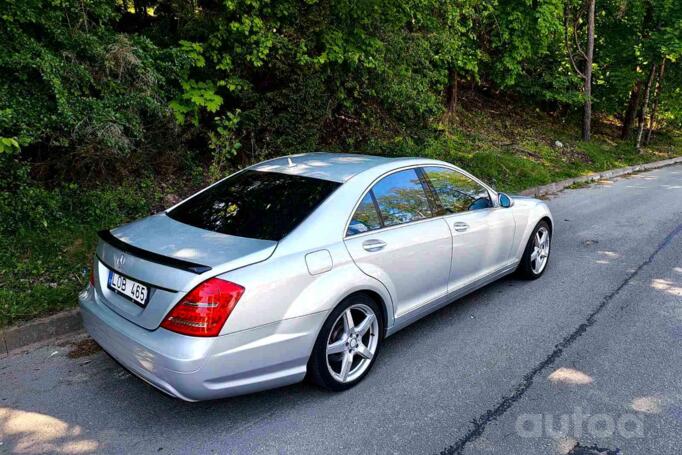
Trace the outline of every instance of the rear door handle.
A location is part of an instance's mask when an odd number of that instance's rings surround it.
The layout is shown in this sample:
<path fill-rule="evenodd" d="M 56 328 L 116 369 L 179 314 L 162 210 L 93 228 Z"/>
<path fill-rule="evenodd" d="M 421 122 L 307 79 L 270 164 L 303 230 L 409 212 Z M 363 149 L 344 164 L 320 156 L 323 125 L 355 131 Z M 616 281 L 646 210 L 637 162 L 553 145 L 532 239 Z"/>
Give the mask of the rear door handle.
<path fill-rule="evenodd" d="M 371 239 L 363 242 L 362 245 L 365 250 L 369 252 L 374 252 L 382 250 L 387 244 L 384 242 L 380 240 L 376 239 Z"/>
<path fill-rule="evenodd" d="M 453 224 L 453 228 L 458 232 L 464 232 L 468 230 L 469 226 L 467 223 L 461 222 L 456 222 Z"/>

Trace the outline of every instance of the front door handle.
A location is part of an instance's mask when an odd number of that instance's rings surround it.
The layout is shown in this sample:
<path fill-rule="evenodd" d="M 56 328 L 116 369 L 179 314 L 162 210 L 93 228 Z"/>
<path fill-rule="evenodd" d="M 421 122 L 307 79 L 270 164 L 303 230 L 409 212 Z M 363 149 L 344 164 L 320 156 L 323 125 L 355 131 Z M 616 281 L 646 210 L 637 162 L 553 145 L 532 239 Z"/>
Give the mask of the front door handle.
<path fill-rule="evenodd" d="M 371 239 L 363 242 L 362 245 L 365 250 L 369 252 L 374 252 L 382 250 L 386 245 L 386 244 L 387 243 L 377 239 Z"/>
<path fill-rule="evenodd" d="M 455 222 L 453 225 L 454 230 L 458 232 L 464 232 L 468 230 L 469 226 L 467 223 L 461 222 Z"/>

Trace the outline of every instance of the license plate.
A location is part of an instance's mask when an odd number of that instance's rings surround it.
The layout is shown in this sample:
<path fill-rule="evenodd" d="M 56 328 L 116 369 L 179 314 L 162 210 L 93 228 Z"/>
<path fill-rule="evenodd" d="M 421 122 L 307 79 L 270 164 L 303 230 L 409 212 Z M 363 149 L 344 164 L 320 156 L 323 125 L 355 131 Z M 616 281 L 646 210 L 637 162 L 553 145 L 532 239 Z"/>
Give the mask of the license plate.
<path fill-rule="evenodd" d="M 146 306 L 149 294 L 149 288 L 146 286 L 126 276 L 122 275 L 110 270 L 108 278 L 108 288 L 116 293 L 125 297 L 131 300 L 138 305 L 144 307 Z"/>

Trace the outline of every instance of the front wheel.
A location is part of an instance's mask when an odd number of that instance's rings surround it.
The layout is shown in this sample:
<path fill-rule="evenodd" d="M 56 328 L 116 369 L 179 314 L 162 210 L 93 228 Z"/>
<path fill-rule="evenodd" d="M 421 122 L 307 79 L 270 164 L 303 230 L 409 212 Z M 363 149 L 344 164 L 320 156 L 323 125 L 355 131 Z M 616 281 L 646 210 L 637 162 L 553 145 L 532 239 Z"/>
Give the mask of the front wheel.
<path fill-rule="evenodd" d="M 315 344 L 308 366 L 310 380 L 331 391 L 340 391 L 348 389 L 359 383 L 370 370 L 375 361 L 382 340 L 383 328 L 383 322 L 378 304 L 366 294 L 359 294 L 349 297 L 339 304 L 331 313 L 322 328 Z"/>
<path fill-rule="evenodd" d="M 551 243 L 551 229 L 546 221 L 540 221 L 536 226 L 528 241 L 524 254 L 517 270 L 518 274 L 523 278 L 528 279 L 537 279 L 543 274 L 547 266 L 549 259 Z"/>

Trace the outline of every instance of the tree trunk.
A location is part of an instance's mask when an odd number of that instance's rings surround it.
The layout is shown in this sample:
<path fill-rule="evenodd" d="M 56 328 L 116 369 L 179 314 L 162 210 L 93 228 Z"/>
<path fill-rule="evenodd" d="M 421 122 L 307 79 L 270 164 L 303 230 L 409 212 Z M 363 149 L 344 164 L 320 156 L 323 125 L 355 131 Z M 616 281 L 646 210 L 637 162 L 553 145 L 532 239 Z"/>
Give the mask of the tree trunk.
<path fill-rule="evenodd" d="M 655 119 L 661 94 L 664 75 L 665 69 L 665 63 L 666 59 L 663 58 L 657 78 L 657 82 L 653 105 L 648 128 L 644 144 L 648 145 L 651 139 L 653 129 L 655 125 Z"/>
<path fill-rule="evenodd" d="M 447 111 L 449 115 L 454 115 L 456 110 L 458 99 L 458 78 L 456 70 L 450 68 L 448 75 L 449 80 L 449 84 L 446 90 L 446 97 Z"/>
<path fill-rule="evenodd" d="M 585 99 L 584 104 L 583 128 L 582 135 L 584 141 L 589 141 L 591 134 L 591 125 L 592 103 L 591 94 L 592 70 L 594 47 L 595 17 L 595 0 L 589 0 L 588 19 L 588 40 L 586 52 L 586 57 L 584 75 L 584 95 Z"/>
<path fill-rule="evenodd" d="M 640 127 L 644 124 L 644 112 L 642 108 L 642 104 L 641 106 L 640 104 L 637 116 L 637 132 L 638 132 Z M 646 90 L 646 86 L 645 85 L 644 87 L 643 94 Z"/>
<path fill-rule="evenodd" d="M 650 91 L 655 77 L 657 65 L 656 64 L 652 64 L 646 87 L 645 87 L 643 103 L 641 111 L 641 116 L 642 120 L 640 123 L 636 143 L 636 149 L 639 150 L 641 146 L 642 139 L 644 127 L 646 123 L 646 111 L 648 107 Z"/>
<path fill-rule="evenodd" d="M 640 102 L 643 82 L 641 80 L 637 80 L 634 87 L 631 91 L 629 100 L 623 120 L 623 123 L 621 133 L 621 139 L 627 139 L 630 135 L 638 110 Z"/>

